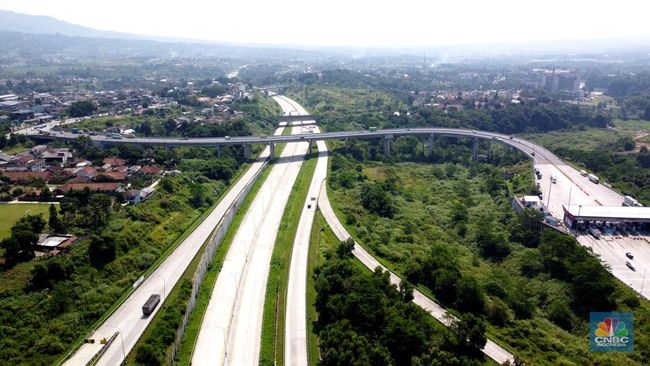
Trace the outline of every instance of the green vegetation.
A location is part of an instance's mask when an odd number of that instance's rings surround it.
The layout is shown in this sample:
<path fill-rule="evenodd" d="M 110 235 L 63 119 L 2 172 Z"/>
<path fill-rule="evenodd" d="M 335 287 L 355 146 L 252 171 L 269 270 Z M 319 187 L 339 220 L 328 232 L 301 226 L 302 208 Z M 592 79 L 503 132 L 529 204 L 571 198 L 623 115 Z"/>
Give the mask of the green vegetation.
<path fill-rule="evenodd" d="M 449 329 L 438 323 L 426 312 L 412 302 L 413 296 L 412 287 L 401 285 L 399 289 L 390 284 L 388 273 L 378 268 L 373 272 L 365 270 L 352 256 L 353 241 L 341 243 L 335 252 L 328 252 L 324 263 L 315 269 L 316 307 L 318 318 L 315 324 L 320 340 L 321 365 L 375 364 L 380 365 L 477 365 L 487 362 L 480 350 L 485 344 L 485 322 L 481 318 L 466 314 Z"/>
<path fill-rule="evenodd" d="M 327 260 L 326 253 L 333 253 L 340 244 L 334 233 L 330 229 L 320 211 L 317 211 L 313 223 L 310 242 L 309 257 L 307 279 L 307 325 L 308 349 L 309 361 L 311 365 L 318 365 L 320 352 L 319 347 L 319 341 L 316 327 L 316 323 L 318 319 L 318 313 L 315 306 L 316 297 L 315 280 L 315 269 Z"/>
<path fill-rule="evenodd" d="M 410 107 L 412 96 L 407 93 L 387 92 L 388 89 L 365 87 L 343 88 L 326 85 L 308 85 L 303 87 L 292 89 L 290 94 L 315 113 L 323 116 L 319 122 L 328 130 L 351 130 L 375 126 L 381 128 L 416 127 L 445 127 L 478 129 L 505 133 L 544 132 L 583 126 L 606 128 L 612 117 L 594 108 L 587 108 L 576 105 L 557 102 L 546 97 L 543 101 L 534 101 L 517 105 L 506 104 L 502 105 L 497 99 L 483 102 L 492 108 L 477 108 L 474 100 L 465 100 L 460 109 L 452 107 L 447 112 L 426 106 Z"/>
<path fill-rule="evenodd" d="M 226 187 L 228 180 L 211 180 L 198 172 L 189 171 L 180 175 L 163 177 L 155 196 L 136 206 L 123 207 L 115 203 L 111 197 L 83 191 L 68 195 L 61 203 L 60 224 L 70 232 L 85 238 L 72 246 L 70 254 L 56 257 L 34 263 L 18 257 L 13 267 L 0 273 L 0 323 L 3 335 L 0 346 L 0 363 L 50 364 L 56 360 L 95 324 L 121 301 L 135 280 L 158 263 L 207 209 Z M 20 237 L 17 243 L 30 243 L 31 239 Z M 49 207 L 43 204 L 43 209 L 47 212 Z M 9 205 L 13 208 L 23 205 Z M 206 158 L 213 156 L 211 152 Z"/>
<path fill-rule="evenodd" d="M 2 204 L 0 207 L 0 217 L 3 217 L 0 221 L 0 240 L 9 237 L 11 233 L 10 229 L 20 218 L 26 215 L 42 215 L 45 220 L 49 220 L 49 212 L 48 205 L 44 204 Z"/>
<path fill-rule="evenodd" d="M 533 134 L 523 135 L 522 137 L 538 143 L 548 148 L 559 151 L 570 149 L 589 151 L 601 147 L 617 151 L 623 151 L 626 144 L 632 143 L 633 134 L 627 131 L 622 131 L 607 129 L 584 128 L 580 129 L 556 131 L 540 134 Z"/>
<path fill-rule="evenodd" d="M 429 165 L 407 162 L 387 165 L 371 161 L 355 159 L 354 149 L 344 156 L 341 149 L 332 154 L 330 187 L 331 199 L 339 216 L 350 231 L 370 252 L 390 268 L 459 315 L 471 314 L 487 321 L 487 334 L 497 342 L 511 349 L 526 362 L 542 365 L 571 364 L 645 364 L 650 357 L 645 344 L 650 342 L 650 303 L 637 298 L 636 294 L 611 276 L 594 256 L 571 238 L 551 233 L 541 234 L 537 218 L 513 214 L 509 200 L 513 193 L 526 193 L 531 185 L 525 164 L 491 164 L 463 161 Z M 588 311 L 633 311 L 635 316 L 635 354 L 589 354 L 587 333 Z M 524 176 L 507 182 L 501 174 L 504 169 Z M 369 199 L 363 192 L 382 190 L 388 193 Z"/>
<path fill-rule="evenodd" d="M 284 364 L 284 341 L 286 306 L 287 286 L 292 250 L 300 218 L 308 192 L 317 161 L 317 154 L 313 154 L 305 158 L 286 205 L 275 244 L 270 266 L 264 306 L 260 355 L 260 365 L 267 365 Z"/>

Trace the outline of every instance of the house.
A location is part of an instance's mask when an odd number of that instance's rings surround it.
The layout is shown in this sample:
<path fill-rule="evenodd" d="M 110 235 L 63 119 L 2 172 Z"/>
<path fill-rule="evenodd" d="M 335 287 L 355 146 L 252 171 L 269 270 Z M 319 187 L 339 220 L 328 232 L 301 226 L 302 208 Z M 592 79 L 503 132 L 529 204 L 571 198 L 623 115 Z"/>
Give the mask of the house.
<path fill-rule="evenodd" d="M 141 202 L 142 200 L 140 193 L 140 191 L 136 189 L 132 189 L 128 191 L 127 190 L 126 197 L 127 200 L 130 205 L 135 205 Z"/>
<path fill-rule="evenodd" d="M 155 165 L 150 166 L 149 165 L 141 167 L 138 171 L 138 173 L 142 174 L 161 175 L 163 171 L 161 171 L 163 170 Z"/>
<path fill-rule="evenodd" d="M 54 149 L 48 149 L 50 148 L 44 150 L 40 153 L 39 157 L 47 162 L 59 162 L 65 164 L 69 158 L 73 157 L 70 149 L 66 148 Z"/>
<path fill-rule="evenodd" d="M 92 192 L 114 194 L 119 192 L 123 192 L 122 185 L 118 183 L 108 182 L 91 182 L 87 183 L 67 183 L 59 187 L 58 190 L 63 193 L 68 192 L 72 190 L 83 190 L 87 188 Z"/>
<path fill-rule="evenodd" d="M 79 239 L 76 236 L 67 234 L 39 234 L 39 239 L 36 245 L 37 249 L 54 255 L 56 250 L 57 254 L 61 252 L 68 252 L 73 243 Z"/>
<path fill-rule="evenodd" d="M 29 183 L 41 179 L 47 182 L 52 176 L 52 173 L 48 171 L 37 172 L 25 171 L 20 171 L 10 172 L 6 171 L 1 173 L 3 175 L 9 178 L 12 183 L 21 183 L 19 184 Z"/>
<path fill-rule="evenodd" d="M 94 178 L 97 174 L 97 173 L 96 169 L 92 166 L 85 166 L 75 174 L 79 177 L 87 178 L 85 179 L 90 180 Z"/>
<path fill-rule="evenodd" d="M 107 178 L 112 181 L 121 181 L 126 179 L 127 175 L 128 174 L 124 171 L 125 172 L 111 171 L 107 171 L 103 172 L 98 172 L 96 176 L 95 175 L 95 180 L 107 180 L 103 178 Z"/>
<path fill-rule="evenodd" d="M 103 161 L 105 165 L 108 164 L 109 166 L 114 168 L 115 167 L 122 166 L 126 165 L 126 160 L 113 157 L 108 157 L 110 158 L 104 158 Z"/>
<path fill-rule="evenodd" d="M 128 199 L 129 204 L 134 205 L 139 203 L 147 199 L 152 196 L 155 191 L 155 189 L 151 187 L 146 187 L 141 190 L 137 190 L 133 189 L 128 191 L 126 195 L 127 201 Z"/>

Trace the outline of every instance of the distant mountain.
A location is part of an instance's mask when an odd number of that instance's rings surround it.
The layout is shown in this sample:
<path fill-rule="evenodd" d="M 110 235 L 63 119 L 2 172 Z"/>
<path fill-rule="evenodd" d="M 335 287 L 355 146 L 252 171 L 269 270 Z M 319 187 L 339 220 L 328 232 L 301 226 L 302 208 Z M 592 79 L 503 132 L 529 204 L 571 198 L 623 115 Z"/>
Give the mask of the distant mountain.
<path fill-rule="evenodd" d="M 120 39 L 138 39 L 161 40 L 158 38 L 117 32 L 97 30 L 95 29 L 73 24 L 47 16 L 41 16 L 22 14 L 4 10 L 0 10 L 0 31 L 11 32 L 17 32 L 37 34 L 58 34 L 75 37 L 103 38 Z"/>

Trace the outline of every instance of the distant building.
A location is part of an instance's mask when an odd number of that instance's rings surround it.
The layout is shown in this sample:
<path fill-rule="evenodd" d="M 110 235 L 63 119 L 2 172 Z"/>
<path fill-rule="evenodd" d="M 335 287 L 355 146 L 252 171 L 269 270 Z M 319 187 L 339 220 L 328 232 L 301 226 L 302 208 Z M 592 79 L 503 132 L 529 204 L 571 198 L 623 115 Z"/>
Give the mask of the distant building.
<path fill-rule="evenodd" d="M 550 70 L 543 70 L 542 77 L 541 86 L 546 90 L 553 92 L 558 92 L 573 96 L 579 95 L 580 91 L 580 85 L 581 81 L 580 76 L 576 71 L 554 69 Z"/>

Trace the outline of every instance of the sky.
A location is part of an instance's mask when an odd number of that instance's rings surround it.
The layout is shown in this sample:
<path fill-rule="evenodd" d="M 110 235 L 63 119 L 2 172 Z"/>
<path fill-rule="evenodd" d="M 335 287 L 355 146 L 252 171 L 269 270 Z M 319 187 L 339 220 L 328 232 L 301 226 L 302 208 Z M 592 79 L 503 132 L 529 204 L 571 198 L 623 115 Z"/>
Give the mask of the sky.
<path fill-rule="evenodd" d="M 239 43 L 321 46 L 382 47 L 396 48 L 499 43 L 516 43 L 544 40 L 570 40 L 639 37 L 650 37 L 650 28 L 646 19 L 650 9 L 650 2 L 645 0 L 454 0 L 373 0 L 172 0 L 0 0 L 0 9 L 35 15 L 46 15 L 73 23 L 98 29 L 140 34 Z"/>

